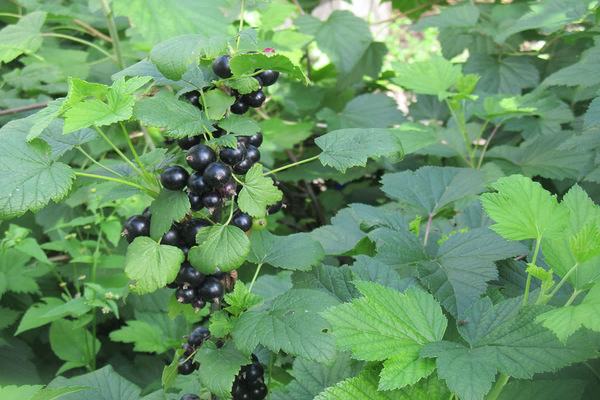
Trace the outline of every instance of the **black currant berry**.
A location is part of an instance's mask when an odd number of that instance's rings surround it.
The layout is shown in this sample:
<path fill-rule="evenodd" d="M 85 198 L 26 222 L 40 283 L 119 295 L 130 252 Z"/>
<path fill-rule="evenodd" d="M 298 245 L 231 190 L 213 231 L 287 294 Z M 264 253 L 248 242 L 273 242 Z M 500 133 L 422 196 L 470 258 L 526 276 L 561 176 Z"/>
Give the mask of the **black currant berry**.
<path fill-rule="evenodd" d="M 232 166 L 237 163 L 243 160 L 245 156 L 246 152 L 245 146 L 240 143 L 238 143 L 236 148 L 227 147 L 223 147 L 220 151 L 219 156 L 222 162 Z"/>
<path fill-rule="evenodd" d="M 163 235 L 160 243 L 164 245 L 178 246 L 182 244 L 183 240 L 183 236 L 180 227 L 177 225 L 173 224 L 169 230 Z"/>
<path fill-rule="evenodd" d="M 244 394 L 248 399 L 249 394 L 241 381 L 236 380 L 233 384 L 231 394 L 234 400 L 238 400 L 243 398 Z"/>
<path fill-rule="evenodd" d="M 227 274 L 227 272 L 225 272 L 221 271 L 218 267 L 216 267 L 216 271 L 212 274 L 208 275 L 220 280 L 222 280 Z"/>
<path fill-rule="evenodd" d="M 179 287 L 179 283 L 178 283 L 175 281 L 172 282 L 167 284 L 166 287 L 168 288 L 175 289 Z"/>
<path fill-rule="evenodd" d="M 215 129 L 215 131 L 211 132 L 213 138 L 218 138 L 223 136 L 228 133 L 227 132 L 227 131 L 220 127 L 216 124 L 212 124 Z"/>
<path fill-rule="evenodd" d="M 184 304 L 189 304 L 193 302 L 196 298 L 197 294 L 195 289 L 190 287 L 185 289 L 183 287 L 179 287 L 175 292 L 175 296 L 178 302 Z"/>
<path fill-rule="evenodd" d="M 250 399 L 253 400 L 264 400 L 267 395 L 268 391 L 266 385 L 263 384 L 258 387 L 250 390 Z"/>
<path fill-rule="evenodd" d="M 182 396 L 180 400 L 198 400 L 201 398 L 194 394 L 187 394 L 183 396 Z"/>
<path fill-rule="evenodd" d="M 242 96 L 242 101 L 249 106 L 255 108 L 261 107 L 266 99 L 266 98 L 265 94 L 260 90 L 259 90 L 246 94 Z"/>
<path fill-rule="evenodd" d="M 249 109 L 249 105 L 245 103 L 241 100 L 241 99 L 235 102 L 230 108 L 231 113 L 241 115 L 245 114 L 248 110 Z"/>
<path fill-rule="evenodd" d="M 220 280 L 211 276 L 207 276 L 203 283 L 198 288 L 198 295 L 203 299 L 211 303 L 218 299 L 222 297 L 224 293 L 224 287 Z"/>
<path fill-rule="evenodd" d="M 216 161 L 216 154 L 214 150 L 210 147 L 205 145 L 195 145 L 189 149 L 186 155 L 186 161 L 190 167 L 196 171 L 201 172 L 210 164 Z"/>
<path fill-rule="evenodd" d="M 189 176 L 187 183 L 187 187 L 190 191 L 192 193 L 197 195 L 201 195 L 211 190 L 211 189 L 204 181 L 202 173 L 198 172 L 195 172 Z"/>
<path fill-rule="evenodd" d="M 150 208 L 151 207 L 146 207 L 143 211 L 141 215 L 149 220 L 151 219 Z"/>
<path fill-rule="evenodd" d="M 249 136 L 245 136 L 241 135 L 236 137 L 237 142 L 245 146 L 249 145 Z"/>
<path fill-rule="evenodd" d="M 200 104 L 200 100 L 201 96 L 199 91 L 193 90 L 195 91 L 188 92 L 184 94 L 184 97 L 193 105 L 202 109 L 202 105 Z"/>
<path fill-rule="evenodd" d="M 187 256 L 191 247 L 187 244 L 180 244 L 178 247 L 180 248 L 186 257 L 187 260 Z"/>
<path fill-rule="evenodd" d="M 238 210 L 234 215 L 231 221 L 232 225 L 239 227 L 242 231 L 246 232 L 250 230 L 252 227 L 252 217 L 249 215 L 242 212 Z"/>
<path fill-rule="evenodd" d="M 203 342 L 209 338 L 210 336 L 210 332 L 208 328 L 203 327 L 199 327 L 190 333 L 187 339 L 188 344 L 192 345 L 193 346 L 201 346 Z"/>
<path fill-rule="evenodd" d="M 195 300 L 191 303 L 191 304 L 197 312 L 204 308 L 206 305 L 206 301 L 200 298 Z"/>
<path fill-rule="evenodd" d="M 189 177 L 189 173 L 182 167 L 177 165 L 173 165 L 166 168 L 162 171 L 160 179 L 162 184 L 166 189 L 173 190 L 181 190 L 187 185 L 187 181 Z"/>
<path fill-rule="evenodd" d="M 175 139 L 170 137 L 165 137 L 164 140 L 164 144 L 168 146 L 174 143 L 175 141 Z"/>
<path fill-rule="evenodd" d="M 188 244 L 192 246 L 196 245 L 196 236 L 201 229 L 211 225 L 209 221 L 205 219 L 201 218 L 195 218 L 188 221 L 184 224 L 182 229 L 184 241 Z"/>
<path fill-rule="evenodd" d="M 254 146 L 250 144 L 246 146 L 246 159 L 247 159 L 251 160 L 253 164 L 258 162 L 259 161 L 261 156 L 260 152 L 257 147 Z"/>
<path fill-rule="evenodd" d="M 260 147 L 263 141 L 263 136 L 261 132 L 259 132 L 251 136 L 249 136 L 248 143 L 258 148 L 259 147 Z"/>
<path fill-rule="evenodd" d="M 257 76 L 262 82 L 265 87 L 273 85 L 277 81 L 279 76 L 279 72 L 271 70 L 265 70 L 260 73 Z"/>
<path fill-rule="evenodd" d="M 205 280 L 206 276 L 193 267 L 189 262 L 185 261 L 181 266 L 179 272 L 177 276 L 177 281 L 185 284 L 186 283 L 190 285 L 195 287 L 201 285 L 204 280 Z"/>
<path fill-rule="evenodd" d="M 229 78 L 233 75 L 231 71 L 229 61 L 232 56 L 226 55 L 221 55 L 214 60 L 212 64 L 212 70 L 218 77 L 223 78 Z"/>
<path fill-rule="evenodd" d="M 195 135 L 197 136 L 190 136 L 178 139 L 177 143 L 179 147 L 183 150 L 187 150 L 191 148 L 193 146 L 199 144 L 203 136 L 199 135 Z"/>
<path fill-rule="evenodd" d="M 123 234 L 128 242 L 131 243 L 136 237 L 143 236 L 150 236 L 150 220 L 142 215 L 136 215 L 129 218 L 124 225 Z"/>
<path fill-rule="evenodd" d="M 194 364 L 192 359 L 180 358 L 179 361 L 178 369 L 178 373 L 181 375 L 188 375 L 194 372 L 195 368 Z"/>
<path fill-rule="evenodd" d="M 202 197 L 202 201 L 204 206 L 209 209 L 218 207 L 221 202 L 221 199 L 218 193 L 214 191 L 206 193 Z"/>
<path fill-rule="evenodd" d="M 267 214 L 270 215 L 274 214 L 280 211 L 283 205 L 282 201 L 277 201 L 277 202 L 267 207 Z"/>
<path fill-rule="evenodd" d="M 241 370 L 242 373 L 245 374 L 245 380 L 249 382 L 258 380 L 259 378 L 263 378 L 264 372 L 264 370 L 260 363 L 254 363 L 243 366 Z"/>
<path fill-rule="evenodd" d="M 236 185 L 234 182 L 230 181 L 225 184 L 217 189 L 217 192 L 221 198 L 230 198 L 234 195 L 236 194 Z"/>
<path fill-rule="evenodd" d="M 184 355 L 187 357 L 189 357 L 192 353 L 193 355 L 194 350 L 193 346 L 190 345 L 186 343 L 182 343 L 181 347 L 184 351 Z"/>
<path fill-rule="evenodd" d="M 225 164 L 221 162 L 213 162 L 206 167 L 203 173 L 203 178 L 205 183 L 210 186 L 214 188 L 218 188 L 226 183 L 230 180 L 232 175 L 230 167 Z"/>
<path fill-rule="evenodd" d="M 250 159 L 246 158 L 245 159 L 238 163 L 233 166 L 233 171 L 235 174 L 242 175 L 246 174 L 249 170 L 254 164 Z"/>
<path fill-rule="evenodd" d="M 202 197 L 202 196 L 191 193 L 188 193 L 188 197 L 190 202 L 192 212 L 193 211 L 198 211 L 203 208 Z"/>

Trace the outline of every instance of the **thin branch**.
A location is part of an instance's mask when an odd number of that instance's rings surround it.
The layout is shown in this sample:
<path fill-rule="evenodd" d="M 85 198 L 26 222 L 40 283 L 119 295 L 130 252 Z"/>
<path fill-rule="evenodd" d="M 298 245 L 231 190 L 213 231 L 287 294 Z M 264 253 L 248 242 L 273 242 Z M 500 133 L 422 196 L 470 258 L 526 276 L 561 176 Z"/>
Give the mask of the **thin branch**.
<path fill-rule="evenodd" d="M 306 191 L 308 195 L 312 201 L 316 214 L 318 222 L 320 226 L 325 225 L 326 222 L 324 216 L 322 209 L 318 200 L 309 182 L 303 180 Z M 293 163 L 297 163 L 298 161 L 296 157 L 291 150 L 287 149 L 285 151 L 289 158 Z"/>
<path fill-rule="evenodd" d="M 298 9 L 300 15 L 306 14 L 305 13 L 305 12 L 299 3 L 298 0 L 292 0 L 294 4 Z"/>
<path fill-rule="evenodd" d="M 101 32 L 82 21 L 78 19 L 74 19 L 73 22 L 81 26 L 86 29 L 89 33 L 90 35 L 99 37 L 100 38 L 108 42 L 112 43 L 113 41 L 112 39 Z"/>
<path fill-rule="evenodd" d="M 12 108 L 0 111 L 0 116 L 8 115 L 13 114 L 19 113 L 25 111 L 33 110 L 42 108 L 46 107 L 49 103 L 49 101 L 45 101 L 47 102 L 43 102 L 30 105 Z"/>

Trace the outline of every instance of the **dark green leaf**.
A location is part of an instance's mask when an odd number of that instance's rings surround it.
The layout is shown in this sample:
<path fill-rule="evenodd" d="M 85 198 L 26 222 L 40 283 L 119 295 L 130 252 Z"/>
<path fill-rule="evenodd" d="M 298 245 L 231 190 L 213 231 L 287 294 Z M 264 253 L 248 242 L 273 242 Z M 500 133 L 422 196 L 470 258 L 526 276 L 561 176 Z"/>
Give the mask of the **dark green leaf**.
<path fill-rule="evenodd" d="M 251 245 L 251 250 L 247 257 L 248 261 L 257 264 L 267 263 L 276 267 L 293 270 L 308 270 L 324 258 L 323 247 L 307 233 L 298 233 L 285 236 L 276 236 L 272 234 L 267 230 L 253 232 L 250 239 Z M 289 256 L 294 253 L 294 257 Z"/>
<path fill-rule="evenodd" d="M 184 218 L 190 210 L 191 206 L 187 194 L 182 191 L 178 191 L 163 189 L 160 193 L 158 198 L 151 203 L 150 210 L 152 217 L 150 232 L 152 238 L 157 241 L 170 229 L 174 221 L 178 222 Z"/>
<path fill-rule="evenodd" d="M 225 397 L 229 396 L 235 376 L 239 373 L 241 366 L 251 363 L 249 357 L 244 355 L 237 350 L 232 341 L 228 341 L 223 347 L 217 349 L 207 343 L 205 343 L 195 356 L 195 359 L 206 368 L 200 368 L 199 375 L 200 382 L 204 385 L 214 394 L 218 396 Z"/>

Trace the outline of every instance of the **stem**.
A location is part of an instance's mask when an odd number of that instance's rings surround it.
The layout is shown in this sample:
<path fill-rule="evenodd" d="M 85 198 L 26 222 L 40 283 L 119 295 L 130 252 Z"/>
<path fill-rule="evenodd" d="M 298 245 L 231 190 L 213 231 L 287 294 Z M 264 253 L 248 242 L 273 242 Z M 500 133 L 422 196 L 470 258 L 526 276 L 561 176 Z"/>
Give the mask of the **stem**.
<path fill-rule="evenodd" d="M 73 36 L 56 33 L 42 33 L 41 36 L 56 37 L 65 39 L 81 43 L 89 46 L 97 50 L 108 57 L 114 62 L 116 62 L 115 58 L 103 48 L 91 42 Z"/>
<path fill-rule="evenodd" d="M 487 399 L 485 400 L 496 400 L 503 388 L 506 384 L 508 381 L 510 377 L 504 374 L 500 374 L 500 375 L 494 386 L 488 395 Z"/>
<path fill-rule="evenodd" d="M 20 112 L 38 109 L 46 107 L 49 103 L 49 101 L 45 101 L 47 102 L 43 102 L 30 105 L 12 108 L 0 111 L 0 116 L 19 113 Z"/>
<path fill-rule="evenodd" d="M 584 291 L 581 291 L 575 290 L 573 294 L 571 296 L 567 301 L 564 306 L 565 307 L 566 307 L 570 306 L 575 299 L 579 294 L 583 292 Z"/>
<path fill-rule="evenodd" d="M 559 283 L 549 295 L 550 297 L 548 300 L 556 294 L 556 293 L 566 281 L 571 274 L 576 270 L 579 265 L 579 264 L 577 261 L 576 263 L 567 273 L 561 280 Z"/>
<path fill-rule="evenodd" d="M 91 367 L 93 371 L 96 369 L 96 348 L 97 326 L 96 311 L 96 307 L 93 307 L 92 312 L 92 334 L 93 338 L 92 342 Z M 94 254 L 92 269 L 92 283 L 96 284 L 96 273 L 97 269 L 98 261 L 100 254 L 99 252 L 102 234 L 102 230 L 101 227 L 98 233 L 98 239 L 96 244 L 96 248 Z"/>
<path fill-rule="evenodd" d="M 525 291 L 523 306 L 526 306 L 527 304 L 529 293 L 530 286 L 532 275 L 528 273 Z M 539 238 L 536 238 L 536 245 L 533 257 L 531 263 L 535 265 L 539 251 L 541 243 L 541 237 L 537 237 Z"/>
<path fill-rule="evenodd" d="M 77 149 L 93 163 L 97 165 L 101 168 L 121 178 L 123 178 L 123 176 L 115 171 L 97 161 L 92 157 L 80 146 L 76 146 Z"/>
<path fill-rule="evenodd" d="M 319 156 L 318 154 L 317 156 L 311 157 L 307 159 L 296 162 L 267 172 L 262 175 L 266 176 L 289 168 L 309 162 L 316 160 L 320 157 Z"/>
<path fill-rule="evenodd" d="M 492 139 L 498 130 L 500 126 L 501 125 L 496 125 L 493 130 L 492 132 L 486 141 L 483 148 L 478 162 L 477 169 L 480 169 L 486 151 Z"/>
<path fill-rule="evenodd" d="M 158 194 L 151 190 L 145 187 L 138 184 L 121 179 L 111 177 L 80 172 L 75 172 L 75 175 L 85 177 L 100 179 L 105 180 L 112 181 L 135 187 L 143 191 L 152 197 L 157 199 Z"/>
<path fill-rule="evenodd" d="M 110 36 L 112 40 L 113 48 L 115 52 L 116 60 L 117 64 L 121 70 L 125 67 L 121 50 L 120 43 L 112 10 L 111 10 L 107 0 L 100 0 L 101 6 L 102 6 Z"/>
<path fill-rule="evenodd" d="M 237 38 L 234 52 L 237 53 L 241 37 L 240 34 L 243 29 L 244 19 L 245 6 L 246 0 L 242 0 L 241 5 L 241 9 L 240 20 Z"/>
<path fill-rule="evenodd" d="M 583 364 L 594 374 L 596 378 L 600 381 L 600 375 L 595 369 L 591 367 L 587 361 L 585 361 L 581 363 Z"/>
<path fill-rule="evenodd" d="M 0 17 L 10 17 L 19 19 L 24 17 L 21 15 L 9 13 L 0 13 Z"/>
<path fill-rule="evenodd" d="M 249 286 L 248 291 L 251 292 L 253 286 L 257 278 L 263 263 L 261 263 L 257 265 L 257 268 L 253 277 L 251 281 Z"/>
<path fill-rule="evenodd" d="M 128 164 L 129 164 L 138 175 L 143 176 L 143 172 L 138 169 L 116 146 L 95 124 L 94 127 L 100 135 L 119 156 Z"/>
<path fill-rule="evenodd" d="M 104 40 L 112 43 L 113 41 L 111 38 L 105 35 L 101 32 L 92 27 L 84 22 L 78 19 L 74 19 L 73 22 L 82 27 L 87 31 L 88 31 L 90 35 L 99 37 Z"/>
<path fill-rule="evenodd" d="M 235 196 L 233 196 L 231 200 L 230 214 L 227 221 L 224 225 L 229 225 L 230 221 L 231 222 L 233 215 L 234 208 L 235 202 Z"/>
<path fill-rule="evenodd" d="M 427 246 L 428 238 L 430 230 L 432 220 L 434 216 L 434 214 L 429 214 L 428 222 L 427 222 L 425 234 L 424 241 L 424 246 Z"/>
<path fill-rule="evenodd" d="M 464 119 L 464 114 L 458 114 L 451 105 L 447 97 L 445 100 L 448 107 L 452 115 L 455 120 L 460 131 L 463 137 L 465 144 L 467 153 L 469 157 L 469 163 L 470 167 L 473 167 L 473 157 L 471 144 L 469 140 L 468 135 L 466 131 L 466 125 Z"/>
<path fill-rule="evenodd" d="M 133 155 L 136 160 L 144 175 L 148 175 L 145 166 L 141 160 L 134 147 L 132 143 L 128 133 L 123 123 L 120 121 L 119 123 L 121 127 L 129 147 Z"/>

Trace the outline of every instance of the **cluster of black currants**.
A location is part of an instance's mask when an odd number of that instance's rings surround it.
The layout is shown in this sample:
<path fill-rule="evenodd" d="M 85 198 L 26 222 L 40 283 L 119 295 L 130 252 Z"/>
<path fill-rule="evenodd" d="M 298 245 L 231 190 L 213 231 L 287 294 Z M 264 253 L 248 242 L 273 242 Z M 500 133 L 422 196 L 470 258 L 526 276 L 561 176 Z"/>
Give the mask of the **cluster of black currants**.
<path fill-rule="evenodd" d="M 182 349 L 184 349 L 184 354 L 178 361 L 178 373 L 182 375 L 189 375 L 199 368 L 199 363 L 194 361 L 193 357 L 196 351 L 201 347 L 204 342 L 209 339 L 211 335 L 209 330 L 204 327 L 198 327 L 191 332 L 187 337 L 187 343 L 182 343 Z"/>
<path fill-rule="evenodd" d="M 231 393 L 233 400 L 262 400 L 266 398 L 268 391 L 267 387 L 264 382 L 264 370 L 257 357 L 252 353 L 252 363 L 242 367 L 240 372 L 236 377 L 233 384 Z"/>
<path fill-rule="evenodd" d="M 271 70 L 263 70 L 253 77 L 258 83 L 258 89 L 250 93 L 242 95 L 233 89 L 230 95 L 235 96 L 236 100 L 234 104 L 230 107 L 230 111 L 235 114 L 242 115 L 246 113 L 250 107 L 257 108 L 262 106 L 266 98 L 262 88 L 273 85 L 278 80 L 279 72 Z M 233 76 L 229 62 L 231 56 L 227 55 L 221 55 L 215 59 L 212 65 L 213 72 L 219 77 L 225 79 Z M 272 49 L 266 49 L 262 52 L 272 52 Z"/>

